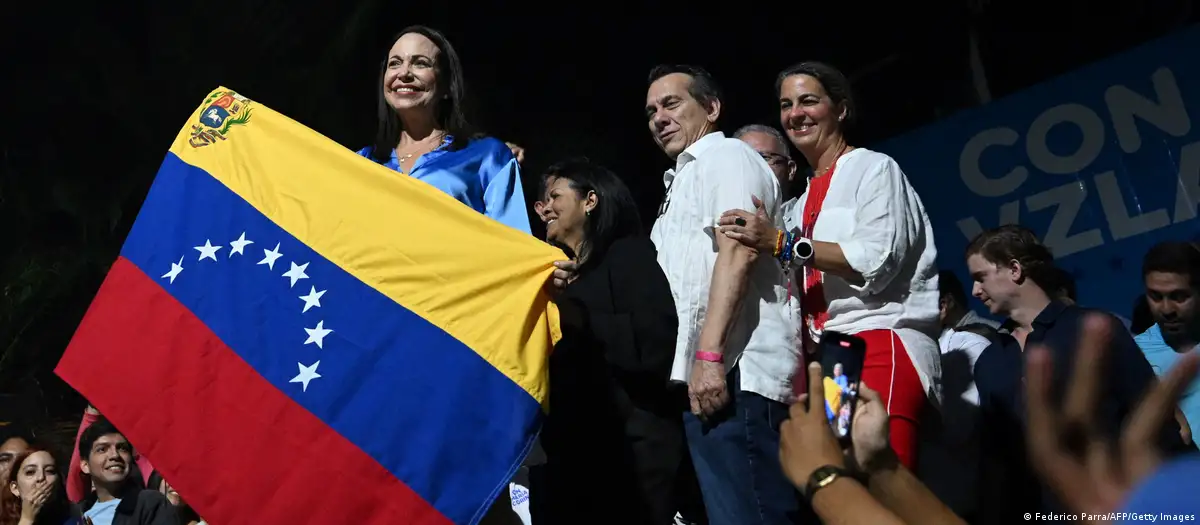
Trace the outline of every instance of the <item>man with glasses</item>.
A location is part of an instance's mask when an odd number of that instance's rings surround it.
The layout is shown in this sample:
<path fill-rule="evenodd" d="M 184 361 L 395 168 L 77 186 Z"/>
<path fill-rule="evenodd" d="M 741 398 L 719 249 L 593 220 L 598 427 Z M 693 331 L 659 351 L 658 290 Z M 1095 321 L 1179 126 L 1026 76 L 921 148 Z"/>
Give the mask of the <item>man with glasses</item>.
<path fill-rule="evenodd" d="M 788 143 L 780 131 L 770 126 L 755 124 L 742 127 L 735 132 L 733 137 L 741 140 L 761 155 L 777 178 L 780 185 L 782 196 L 787 199 L 783 202 L 781 211 L 786 228 L 790 232 L 795 226 L 791 210 L 798 199 L 792 191 L 792 185 L 797 169 L 797 164 L 790 156 Z"/>

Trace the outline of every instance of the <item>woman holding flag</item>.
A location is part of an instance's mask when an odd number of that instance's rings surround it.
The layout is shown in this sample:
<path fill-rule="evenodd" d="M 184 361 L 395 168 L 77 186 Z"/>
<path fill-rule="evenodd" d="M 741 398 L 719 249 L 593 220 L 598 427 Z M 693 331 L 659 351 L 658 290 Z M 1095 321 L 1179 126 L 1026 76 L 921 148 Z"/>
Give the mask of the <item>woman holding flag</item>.
<path fill-rule="evenodd" d="M 392 169 L 427 183 L 483 214 L 511 227 L 529 233 L 530 225 L 520 177 L 519 163 L 508 145 L 494 138 L 476 135 L 472 129 L 464 108 L 466 93 L 461 62 L 454 48 L 439 31 L 423 26 L 412 26 L 400 31 L 381 67 L 378 97 L 378 128 L 372 145 L 362 149 L 358 153 Z"/>
<path fill-rule="evenodd" d="M 378 126 L 373 144 L 360 150 L 359 154 L 387 167 L 427 183 L 475 210 L 503 224 L 529 234 L 531 230 L 520 175 L 521 147 L 475 133 L 466 114 L 465 104 L 467 97 L 461 61 L 455 49 L 440 31 L 417 24 L 404 29 L 396 37 L 381 67 L 378 99 Z M 563 290 L 576 267 L 572 261 L 560 261 L 548 282 L 550 290 Z M 484 522 L 512 522 L 507 494 L 503 492 Z"/>

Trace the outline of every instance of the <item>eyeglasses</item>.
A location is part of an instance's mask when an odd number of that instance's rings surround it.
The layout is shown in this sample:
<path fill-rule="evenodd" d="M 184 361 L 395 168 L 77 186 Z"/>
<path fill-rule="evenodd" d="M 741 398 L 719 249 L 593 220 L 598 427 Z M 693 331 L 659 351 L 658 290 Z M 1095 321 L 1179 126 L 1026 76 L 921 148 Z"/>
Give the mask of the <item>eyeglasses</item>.
<path fill-rule="evenodd" d="M 791 159 L 786 156 L 774 153 L 762 153 L 761 156 L 769 165 L 776 166 L 785 166 L 790 163 Z"/>

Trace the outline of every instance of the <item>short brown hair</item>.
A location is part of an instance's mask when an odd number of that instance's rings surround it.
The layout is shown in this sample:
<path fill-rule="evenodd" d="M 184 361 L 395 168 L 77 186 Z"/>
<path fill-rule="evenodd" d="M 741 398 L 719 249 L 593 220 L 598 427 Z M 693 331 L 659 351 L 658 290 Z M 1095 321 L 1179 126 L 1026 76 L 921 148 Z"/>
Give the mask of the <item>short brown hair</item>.
<path fill-rule="evenodd" d="M 990 263 L 1003 266 L 1015 261 L 1019 263 L 1023 274 L 1044 290 L 1051 291 L 1055 288 L 1055 270 L 1052 253 L 1037 237 L 1031 229 L 1018 225 L 1005 225 L 982 232 L 971 241 L 966 249 L 965 258 L 977 254 Z"/>

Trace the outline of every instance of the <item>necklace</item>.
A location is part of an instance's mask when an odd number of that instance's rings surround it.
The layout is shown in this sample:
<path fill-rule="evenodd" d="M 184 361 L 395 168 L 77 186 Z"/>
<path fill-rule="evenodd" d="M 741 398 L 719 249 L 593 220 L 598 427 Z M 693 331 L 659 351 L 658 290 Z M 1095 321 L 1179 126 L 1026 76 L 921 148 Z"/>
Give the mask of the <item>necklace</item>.
<path fill-rule="evenodd" d="M 417 143 L 419 147 L 413 151 L 405 155 L 399 156 L 397 158 L 397 163 L 402 164 L 415 156 L 419 153 L 424 154 L 437 148 L 429 148 L 429 137 Z M 439 133 L 430 137 L 435 139 L 438 144 L 442 141 L 445 135 L 444 133 Z"/>
<path fill-rule="evenodd" d="M 815 174 L 819 173 L 828 175 L 832 170 L 833 166 L 835 166 L 840 157 L 846 153 L 849 148 L 848 144 L 843 146 L 837 155 L 831 163 L 831 164 L 824 169 L 819 169 L 814 171 L 814 175 Z"/>

